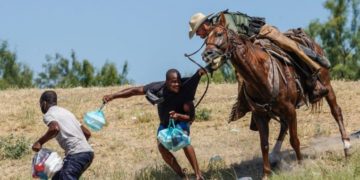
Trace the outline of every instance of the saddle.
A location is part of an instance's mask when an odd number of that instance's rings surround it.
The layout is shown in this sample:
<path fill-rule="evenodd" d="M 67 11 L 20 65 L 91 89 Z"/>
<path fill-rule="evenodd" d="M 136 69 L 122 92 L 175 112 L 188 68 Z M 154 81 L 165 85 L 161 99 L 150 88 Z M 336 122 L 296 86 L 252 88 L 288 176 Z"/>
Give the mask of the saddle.
<path fill-rule="evenodd" d="M 292 66 L 296 68 L 296 72 L 302 77 L 309 78 L 313 73 L 311 69 L 304 62 L 300 60 L 298 56 L 292 52 L 289 52 L 283 49 L 268 39 L 255 36 L 251 38 L 254 44 L 259 46 L 269 53 L 270 56 L 274 57 L 279 60 L 283 63 L 287 65 Z M 330 62 L 326 59 L 320 57 L 324 57 L 324 52 L 316 42 L 305 33 L 303 29 L 300 28 L 296 29 L 291 29 L 282 34 L 298 43 L 298 45 L 305 53 L 308 56 L 314 61 L 318 63 L 321 67 L 328 68 L 330 67 Z"/>
<path fill-rule="evenodd" d="M 296 29 L 290 29 L 283 34 L 287 37 L 293 40 L 298 43 L 299 47 L 312 59 L 318 63 L 323 67 L 328 68 L 330 62 L 326 62 L 322 59 L 318 58 L 324 56 L 324 53 L 318 44 L 304 32 L 304 30 L 300 28 Z M 298 70 L 302 70 L 302 73 L 309 74 L 310 69 L 307 68 L 306 64 L 302 63 L 302 61 L 299 61 L 297 56 L 293 53 L 285 51 L 270 40 L 266 38 L 259 38 L 255 35 L 253 38 L 253 43 L 261 47 L 273 56 L 279 59 L 284 63 L 288 65 L 295 66 Z"/>

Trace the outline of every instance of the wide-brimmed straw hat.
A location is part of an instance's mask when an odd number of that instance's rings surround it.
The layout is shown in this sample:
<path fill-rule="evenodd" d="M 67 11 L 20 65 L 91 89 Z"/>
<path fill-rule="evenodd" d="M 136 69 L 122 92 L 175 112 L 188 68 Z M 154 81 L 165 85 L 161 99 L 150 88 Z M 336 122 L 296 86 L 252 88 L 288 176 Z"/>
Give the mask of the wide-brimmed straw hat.
<path fill-rule="evenodd" d="M 189 35 L 190 40 L 194 35 L 198 29 L 212 14 L 208 15 L 207 16 L 200 12 L 198 13 L 196 13 L 192 16 L 191 17 L 189 23 L 190 26 Z"/>

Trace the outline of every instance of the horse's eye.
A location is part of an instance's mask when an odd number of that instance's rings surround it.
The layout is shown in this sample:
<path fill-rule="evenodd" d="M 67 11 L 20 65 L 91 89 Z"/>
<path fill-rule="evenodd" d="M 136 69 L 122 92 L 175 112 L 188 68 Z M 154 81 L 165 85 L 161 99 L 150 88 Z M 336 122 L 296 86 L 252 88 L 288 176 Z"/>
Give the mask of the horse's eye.
<path fill-rule="evenodd" d="M 222 33 L 216 33 L 217 38 L 218 37 L 220 37 L 224 34 Z"/>

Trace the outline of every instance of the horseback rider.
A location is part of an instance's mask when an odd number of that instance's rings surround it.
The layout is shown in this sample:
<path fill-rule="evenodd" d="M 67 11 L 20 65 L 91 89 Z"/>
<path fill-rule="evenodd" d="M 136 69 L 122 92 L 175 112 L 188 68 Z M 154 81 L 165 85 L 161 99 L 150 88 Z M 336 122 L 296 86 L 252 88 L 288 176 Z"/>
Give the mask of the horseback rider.
<path fill-rule="evenodd" d="M 214 15 L 212 14 L 206 16 L 202 13 L 197 13 L 192 16 L 189 23 L 190 26 L 189 35 L 190 40 L 195 34 L 204 40 L 212 30 L 213 26 L 217 24 L 220 14 L 223 13 L 226 20 L 226 27 L 240 35 L 246 36 L 250 38 L 265 38 L 270 40 L 275 44 L 284 50 L 295 54 L 299 57 L 298 59 L 303 61 L 310 69 L 312 75 L 306 78 L 311 80 L 310 87 L 309 98 L 310 102 L 315 102 L 327 95 L 328 91 L 324 85 L 319 81 L 318 74 L 321 67 L 319 64 L 326 68 L 330 68 L 330 64 L 326 57 L 318 54 L 309 48 L 306 47 L 287 37 L 274 27 L 267 24 L 266 25 L 265 18 L 257 17 L 252 17 L 240 12 L 230 12 L 226 10 Z M 239 86 L 238 103 L 234 104 L 233 109 L 236 108 L 237 113 L 235 118 L 229 120 L 235 120 L 241 118 L 250 110 L 244 97 L 243 97 L 242 79 L 238 72 L 236 73 Z"/>

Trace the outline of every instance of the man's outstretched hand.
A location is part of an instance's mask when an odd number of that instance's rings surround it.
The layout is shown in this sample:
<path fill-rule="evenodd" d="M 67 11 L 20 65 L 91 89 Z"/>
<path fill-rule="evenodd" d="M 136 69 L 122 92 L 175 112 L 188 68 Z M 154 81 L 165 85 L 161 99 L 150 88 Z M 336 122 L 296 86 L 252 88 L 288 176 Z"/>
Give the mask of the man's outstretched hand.
<path fill-rule="evenodd" d="M 107 103 L 113 100 L 114 99 L 112 95 L 111 94 L 109 95 L 105 95 L 103 98 L 103 102 L 106 103 Z"/>

